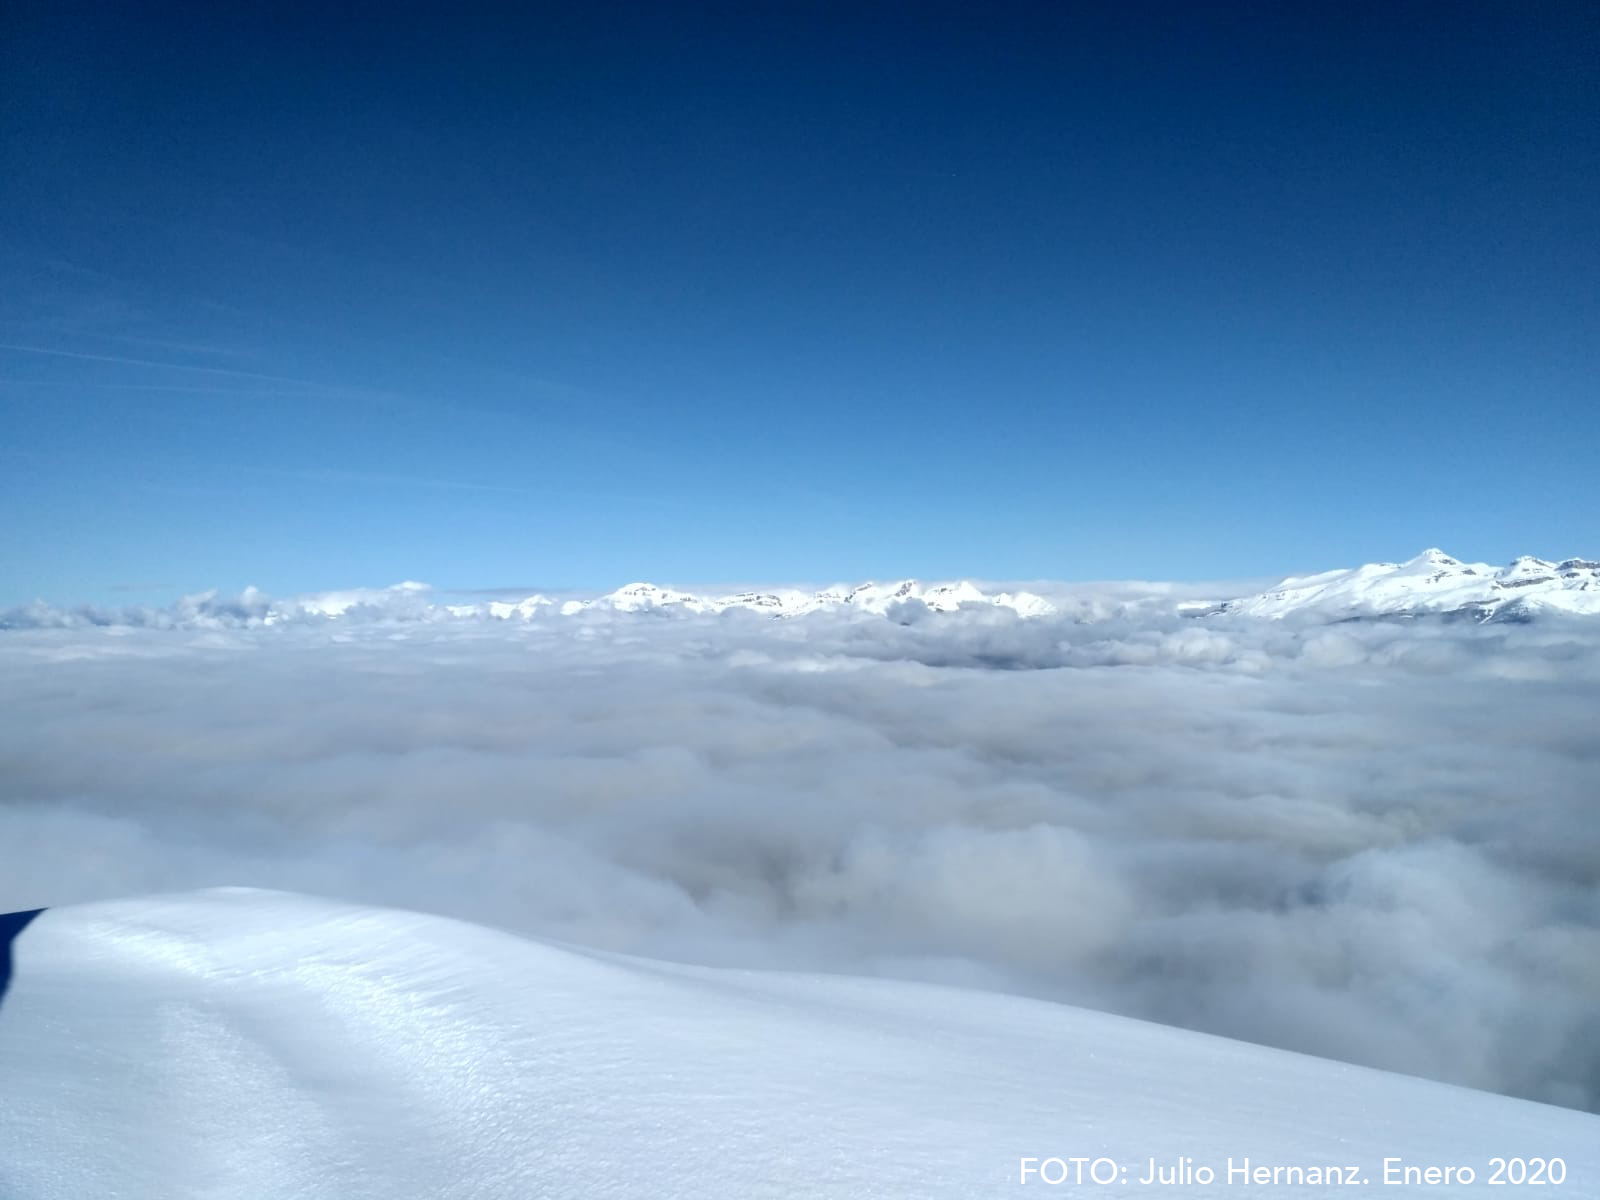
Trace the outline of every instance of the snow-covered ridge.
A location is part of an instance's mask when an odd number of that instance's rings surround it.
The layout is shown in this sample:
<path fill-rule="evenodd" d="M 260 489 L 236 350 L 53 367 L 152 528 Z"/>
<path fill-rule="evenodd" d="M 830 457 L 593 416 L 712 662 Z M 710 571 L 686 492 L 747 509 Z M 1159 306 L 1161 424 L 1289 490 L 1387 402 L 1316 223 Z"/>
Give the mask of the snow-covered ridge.
<path fill-rule="evenodd" d="M 1190 604 L 1182 607 L 1193 614 L 1231 613 L 1276 619 L 1299 613 L 1334 619 L 1387 616 L 1448 615 L 1483 620 L 1527 619 L 1542 613 L 1600 614 L 1600 562 L 1575 557 L 1554 562 L 1523 555 L 1504 567 L 1460 561 L 1438 549 L 1430 549 L 1404 563 L 1377 563 L 1305 576 L 1290 576 L 1268 592 L 1213 604 Z"/>
<path fill-rule="evenodd" d="M 212 592 L 186 597 L 167 608 L 104 609 L 91 607 L 63 609 L 40 603 L 0 612 L 0 629 L 131 625 L 167 628 L 220 628 L 337 619 L 383 618 L 405 620 L 526 620 L 548 616 L 571 617 L 590 612 L 714 614 L 732 610 L 748 610 L 777 618 L 794 618 L 818 612 L 840 612 L 885 616 L 901 604 L 920 604 L 933 611 L 952 612 L 965 605 L 1010 609 L 1022 617 L 1041 617 L 1056 612 L 1053 604 L 1030 592 L 985 592 L 969 581 L 924 585 L 912 579 L 889 584 L 840 585 L 815 592 L 787 588 L 718 595 L 685 592 L 645 582 L 633 583 L 598 597 L 558 600 L 537 593 L 518 600 L 480 603 L 436 603 L 427 584 L 409 581 L 385 588 L 359 588 L 274 599 L 252 587 L 230 600 Z"/>
<path fill-rule="evenodd" d="M 633 611 L 680 607 L 692 612 L 720 612 L 732 609 L 748 609 L 779 617 L 793 617 L 819 611 L 844 609 L 882 615 L 900 603 L 919 602 L 934 611 L 953 611 L 966 604 L 1011 608 L 1023 616 L 1041 616 L 1055 611 L 1053 605 L 1032 593 L 985 593 L 968 580 L 924 586 L 913 579 L 887 584 L 841 585 L 815 592 L 787 589 L 703 596 L 661 588 L 649 583 L 633 583 L 597 599 L 568 601 L 560 607 L 567 616 L 592 608 Z M 522 604 L 545 599 L 537 596 Z"/>
<path fill-rule="evenodd" d="M 1203 1195 L 1252 1183 L 1260 1196 L 1339 1197 L 1347 1186 L 1384 1187 L 1386 1171 L 1465 1166 L 1486 1186 L 1495 1155 L 1558 1160 L 1563 1196 L 1600 1196 L 1600 1121 L 1595 1116 L 1055 1004 L 988 993 L 882 980 L 680 966 L 550 944 L 441 918 L 240 888 L 46 910 L 15 939 L 15 975 L 0 1007 L 0 1071 L 7 1093 L 0 1157 L 9 1200 L 161 1200 L 222 1196 L 332 1200 L 580 1198 L 649 1195 L 727 1198 L 914 1196 L 955 1200 L 1015 1195 L 1019 1186 L 1082 1196 Z M 1042 1159 L 1091 1158 L 1105 1184 L 1054 1188 L 1038 1179 Z M 1209 1186 L 1162 1187 L 1181 1162 Z"/>
<path fill-rule="evenodd" d="M 842 584 L 814 591 L 794 587 L 702 594 L 638 581 L 599 596 L 533 594 L 519 599 L 456 603 L 436 595 L 427 584 L 409 581 L 384 588 L 355 588 L 274 599 L 252 587 L 230 599 L 214 591 L 186 597 L 165 608 L 59 608 L 41 602 L 0 611 L 0 629 L 108 627 L 211 629 L 348 621 L 556 621 L 590 614 L 711 615 L 744 610 L 781 620 L 825 612 L 850 616 L 893 616 L 918 606 L 933 612 L 1006 609 L 1025 619 L 1065 615 L 1081 622 L 1128 614 L 1171 616 L 1174 601 L 1160 590 L 1131 598 L 1103 590 L 1128 585 L 1076 585 L 1066 610 L 1030 591 L 987 591 L 968 580 L 930 584 L 905 580 L 891 583 Z M 1543 614 L 1600 615 L 1600 562 L 1574 557 L 1555 562 L 1524 555 L 1504 566 L 1465 562 L 1432 548 L 1404 563 L 1378 563 L 1283 579 L 1276 587 L 1252 596 L 1177 602 L 1176 611 L 1187 616 L 1237 615 L 1277 619 L 1295 615 L 1324 620 L 1431 615 L 1479 620 L 1527 620 Z"/>

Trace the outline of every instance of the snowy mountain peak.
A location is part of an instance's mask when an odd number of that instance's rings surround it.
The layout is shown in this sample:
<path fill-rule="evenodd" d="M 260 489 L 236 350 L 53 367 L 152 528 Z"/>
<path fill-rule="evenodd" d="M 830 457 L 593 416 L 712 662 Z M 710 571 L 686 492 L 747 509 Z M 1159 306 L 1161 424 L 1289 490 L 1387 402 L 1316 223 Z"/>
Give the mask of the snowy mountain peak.
<path fill-rule="evenodd" d="M 895 605 L 916 601 L 935 611 L 950 612 L 964 605 L 987 605 L 1010 609 L 1025 617 L 1036 617 L 1055 612 L 1053 604 L 1029 592 L 989 594 L 967 580 L 924 586 L 912 578 L 884 584 L 869 582 L 857 585 L 839 585 L 813 592 L 794 588 L 706 595 L 680 591 L 646 582 L 636 582 L 591 600 L 569 600 L 560 607 L 565 616 L 592 610 L 635 612 L 675 609 L 695 613 L 714 613 L 743 608 L 776 617 L 794 617 L 814 612 L 842 610 L 884 615 Z"/>
<path fill-rule="evenodd" d="M 428 584 L 412 581 L 404 581 L 385 588 L 353 588 L 301 596 L 292 601 L 295 615 L 343 616 L 357 608 L 385 609 L 426 605 L 426 598 L 432 589 Z M 247 606 L 261 605 L 267 609 L 263 620 L 270 625 L 288 615 L 256 589 L 250 586 L 241 594 L 238 603 Z M 188 597 L 179 604 L 194 602 L 215 603 L 216 592 L 210 592 L 198 597 Z"/>
<path fill-rule="evenodd" d="M 168 608 L 58 609 L 41 602 L 0 612 L 0 629 L 98 626 L 213 629 L 339 620 L 449 621 L 474 619 L 525 620 L 587 613 L 717 614 L 732 610 L 747 610 L 775 618 L 790 618 L 820 612 L 887 616 L 905 604 L 919 604 L 938 612 L 953 612 L 965 606 L 1009 610 L 1026 619 L 1047 616 L 1057 611 L 1052 603 L 1030 592 L 987 592 L 968 579 L 926 586 L 910 579 L 883 584 L 838 585 L 818 591 L 790 588 L 703 595 L 639 580 L 597 597 L 556 600 L 543 594 L 477 603 L 438 603 L 428 585 L 409 581 L 383 588 L 355 588 L 274 599 L 252 587 L 230 599 L 212 591 L 184 597 Z"/>
<path fill-rule="evenodd" d="M 844 608 L 881 615 L 897 604 L 916 600 L 937 611 L 952 611 L 964 604 L 989 604 L 1021 610 L 1027 607 L 1030 616 L 1053 609 L 1039 597 L 1027 596 L 1022 603 L 1008 594 L 989 595 L 967 580 L 924 587 L 913 578 L 885 584 L 870 582 L 853 586 L 838 585 L 816 592 L 786 589 L 705 596 L 671 590 L 648 584 L 634 584 L 590 602 L 583 602 L 585 607 L 602 607 L 622 610 L 649 607 L 680 607 L 695 612 L 719 612 L 731 609 L 749 609 L 777 616 L 795 616 L 816 611 Z"/>
<path fill-rule="evenodd" d="M 1338 619 L 1432 614 L 1486 620 L 1525 620 L 1541 612 L 1600 615 L 1600 564 L 1575 558 L 1555 563 L 1532 556 L 1520 556 L 1504 567 L 1461 561 L 1433 547 L 1402 564 L 1376 563 L 1314 575 L 1289 577 L 1268 592 L 1191 610 L 1212 613 L 1235 613 L 1273 618 L 1302 614 Z"/>

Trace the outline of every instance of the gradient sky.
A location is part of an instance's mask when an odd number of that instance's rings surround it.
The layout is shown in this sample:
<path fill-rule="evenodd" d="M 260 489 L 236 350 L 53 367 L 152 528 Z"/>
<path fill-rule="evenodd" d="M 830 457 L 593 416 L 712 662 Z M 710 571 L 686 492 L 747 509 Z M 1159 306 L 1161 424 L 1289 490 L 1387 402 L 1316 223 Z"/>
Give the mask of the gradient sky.
<path fill-rule="evenodd" d="M 1600 411 L 1600 8 L 1591 3 L 1258 5 L 531 4 L 518 15 L 374 8 L 83 5 L 13 1 L 0 25 L 0 496 L 0 602 L 164 599 L 210 586 L 284 592 L 414 578 L 453 588 L 886 577 L 1087 578 L 1244 576 L 1408 557 L 1430 544 L 1470 557 L 1600 555 L 1594 466 Z"/>

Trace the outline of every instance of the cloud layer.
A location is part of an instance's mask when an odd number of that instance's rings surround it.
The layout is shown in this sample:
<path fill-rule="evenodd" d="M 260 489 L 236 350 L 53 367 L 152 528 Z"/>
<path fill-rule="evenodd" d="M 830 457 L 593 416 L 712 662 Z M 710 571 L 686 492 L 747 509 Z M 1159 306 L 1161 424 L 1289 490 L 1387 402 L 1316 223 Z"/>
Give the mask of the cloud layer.
<path fill-rule="evenodd" d="M 359 620 L 12 629 L 0 635 L 0 910 L 210 884 L 254 884 L 404 905 L 621 950 L 704 961 L 893 974 L 1020 991 L 1578 1107 L 1600 1106 L 1600 622 L 1491 627 L 1423 622 L 1334 625 L 1180 618 L 1153 607 L 1087 600 L 1029 621 L 1004 608 L 937 613 L 912 603 L 885 617 L 588 613 L 522 622 Z"/>

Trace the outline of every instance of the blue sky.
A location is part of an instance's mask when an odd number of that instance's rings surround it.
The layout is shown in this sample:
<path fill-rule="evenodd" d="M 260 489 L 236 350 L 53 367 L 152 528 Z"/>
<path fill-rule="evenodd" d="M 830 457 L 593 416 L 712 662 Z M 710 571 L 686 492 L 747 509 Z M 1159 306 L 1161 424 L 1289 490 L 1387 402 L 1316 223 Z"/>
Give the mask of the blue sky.
<path fill-rule="evenodd" d="M 1600 11 L 1589 4 L 1256 6 L 534 4 L 517 16 L 352 7 L 340 15 L 21 3 L 0 37 L 0 400 L 1 602 L 152 599 L 213 586 L 282 592 L 416 578 L 447 588 L 922 577 L 1067 578 L 1250 576 L 1408 556 L 1431 544 L 1473 558 L 1600 553 L 1592 470 L 1600 417 Z"/>

